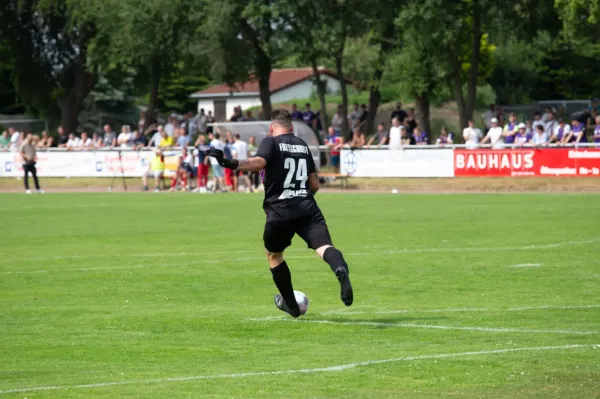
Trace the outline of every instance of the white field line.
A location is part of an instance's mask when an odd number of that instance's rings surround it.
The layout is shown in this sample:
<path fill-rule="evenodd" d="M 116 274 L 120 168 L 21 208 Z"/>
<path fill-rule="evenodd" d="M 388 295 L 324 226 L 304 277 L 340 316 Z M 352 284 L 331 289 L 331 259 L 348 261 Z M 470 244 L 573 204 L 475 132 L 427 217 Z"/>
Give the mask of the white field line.
<path fill-rule="evenodd" d="M 344 364 L 326 367 L 314 368 L 251 372 L 228 374 L 204 375 L 162 378 L 139 380 L 130 380 L 73 385 L 56 385 L 0 390 L 0 394 L 19 393 L 41 391 L 96 388 L 140 384 L 155 384 L 199 380 L 226 379 L 232 379 L 267 376 L 293 374 L 311 374 L 333 372 L 339 372 L 356 368 L 380 364 L 415 361 L 460 357 L 477 356 L 511 353 L 516 352 L 531 352 L 586 348 L 600 348 L 600 344 L 577 344 L 571 345 L 513 348 L 465 352 L 397 357 L 378 360 L 371 360 L 360 362 Z"/>
<path fill-rule="evenodd" d="M 516 264 L 509 267 L 514 268 L 521 268 L 536 267 L 540 267 L 543 265 L 540 263 L 524 263 L 522 264 Z"/>
<path fill-rule="evenodd" d="M 343 321 L 321 320 L 307 320 L 293 319 L 284 317 L 278 318 L 269 317 L 267 318 L 251 318 L 246 320 L 255 321 L 281 321 L 299 323 L 326 324 L 337 325 L 386 327 L 409 328 L 448 330 L 475 331 L 482 332 L 507 333 L 538 333 L 561 334 L 586 335 L 600 334 L 600 332 L 561 330 L 522 329 L 508 328 L 494 328 L 470 326 L 458 326 L 436 325 L 425 324 L 403 323 L 374 322 L 362 321 Z"/>
<path fill-rule="evenodd" d="M 572 241 L 538 245 L 530 245 L 518 247 L 480 247 L 470 248 L 466 247 L 460 248 L 433 248 L 389 250 L 378 252 L 366 252 L 346 253 L 347 256 L 370 256 L 382 254 L 417 253 L 446 252 L 479 252 L 527 250 L 532 250 L 552 248 L 568 245 L 577 245 L 600 242 L 600 237 L 594 239 L 582 241 Z M 235 251 L 201 253 L 195 252 L 163 253 L 113 254 L 79 256 L 81 255 L 47 257 L 12 259 L 0 259 L 0 264 L 21 261 L 39 261 L 52 260 L 75 259 L 105 258 L 110 257 L 162 257 L 185 256 L 214 255 L 224 256 L 239 253 L 258 253 L 254 250 L 243 250 Z M 40 273 L 48 272 L 48 270 L 34 270 L 30 271 L 4 271 L 0 273 L 5 274 L 17 274 Z M 117 266 L 112 269 L 119 269 L 151 267 L 155 265 L 149 264 L 150 265 Z M 193 263 L 187 264 L 204 263 L 217 263 L 223 260 L 215 259 L 217 260 L 199 260 Z M 252 261 L 265 259 L 263 257 L 250 257 L 241 259 Z M 301 249 L 291 249 L 287 252 L 294 252 L 305 251 Z M 105 270 L 101 267 L 97 268 L 89 268 L 88 270 Z M 80 268 L 75 270 L 86 270 Z M 61 269 L 58 271 L 63 271 L 66 269 Z M 173 267 L 178 264 L 172 264 Z M 185 265 L 181 263 L 178 265 Z"/>
<path fill-rule="evenodd" d="M 0 207 L 0 211 L 20 211 L 28 209 L 65 209 L 84 208 L 88 208 L 109 207 L 110 205 L 106 203 L 99 203 L 97 204 L 84 204 L 62 205 L 29 205 L 14 207 Z M 121 205 L 115 204 L 114 207 L 117 207 Z"/>
<path fill-rule="evenodd" d="M 333 314 L 346 315 L 375 314 L 381 314 L 385 315 L 390 314 L 425 313 L 439 313 L 462 312 L 515 312 L 532 310 L 557 309 L 587 309 L 600 308 L 600 304 L 592 304 L 588 305 L 552 305 L 530 306 L 506 308 L 457 308 L 435 309 L 404 309 L 381 311 L 356 311 L 334 310 L 322 313 L 324 315 L 329 315 Z"/>

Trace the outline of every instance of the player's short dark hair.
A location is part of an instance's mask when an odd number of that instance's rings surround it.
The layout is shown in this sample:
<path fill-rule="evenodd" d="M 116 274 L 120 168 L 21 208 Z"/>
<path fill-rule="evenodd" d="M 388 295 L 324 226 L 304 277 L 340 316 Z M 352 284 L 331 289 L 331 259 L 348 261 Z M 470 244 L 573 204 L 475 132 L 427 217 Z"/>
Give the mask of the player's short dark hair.
<path fill-rule="evenodd" d="M 214 136 L 217 140 L 220 139 L 220 133 L 215 133 Z"/>
<path fill-rule="evenodd" d="M 240 139 L 241 138 L 240 134 L 236 134 L 235 137 L 236 139 Z"/>
<path fill-rule="evenodd" d="M 276 108 L 278 109 L 273 110 L 271 114 L 271 121 L 274 123 L 281 125 L 282 127 L 291 128 L 292 126 L 292 120 L 290 112 L 286 109 L 280 108 Z"/>

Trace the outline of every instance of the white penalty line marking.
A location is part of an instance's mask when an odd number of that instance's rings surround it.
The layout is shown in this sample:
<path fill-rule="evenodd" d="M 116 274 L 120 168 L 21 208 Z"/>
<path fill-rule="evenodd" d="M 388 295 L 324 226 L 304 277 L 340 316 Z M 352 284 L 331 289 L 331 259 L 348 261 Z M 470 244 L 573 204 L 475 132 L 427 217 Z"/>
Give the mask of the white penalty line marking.
<path fill-rule="evenodd" d="M 19 393 L 39 391 L 94 388 L 127 385 L 157 383 L 191 381 L 195 380 L 228 379 L 293 374 L 308 374 L 332 372 L 338 372 L 366 366 L 390 363 L 437 359 L 500 354 L 518 352 L 531 352 L 557 350 L 587 348 L 600 348 L 600 344 L 577 344 L 573 345 L 514 348 L 441 354 L 398 357 L 378 360 L 374 360 L 316 368 L 252 372 L 229 374 L 205 375 L 149 379 L 141 380 L 131 380 L 74 385 L 50 386 L 46 386 L 0 390 L 0 394 Z"/>
<path fill-rule="evenodd" d="M 476 252 L 501 251 L 532 250 L 552 248 L 568 245 L 579 245 L 600 242 L 600 238 L 596 238 L 591 240 L 579 241 L 572 241 L 538 245 L 530 245 L 518 247 L 490 247 L 484 248 L 480 247 L 470 248 L 465 247 L 461 248 L 432 248 L 414 249 L 386 250 L 379 252 L 366 252 L 346 253 L 347 256 L 370 256 L 384 254 L 421 253 L 452 252 Z M 133 254 L 93 255 L 79 256 L 80 255 L 31 258 L 11 259 L 0 259 L 0 264 L 21 261 L 34 261 L 99 258 L 114 257 L 158 257 L 189 256 L 206 255 L 206 253 L 188 252 L 179 252 L 181 253 Z M 149 264 L 147 265 L 139 265 L 108 267 L 65 269 L 51 270 L 56 272 L 67 271 L 76 271 L 99 270 L 122 269 L 133 268 L 154 267 L 155 265 Z M 218 263 L 223 260 L 218 259 L 204 259 L 186 263 L 170 264 L 160 265 L 165 266 L 190 265 L 205 263 Z M 258 251 L 252 250 L 245 250 L 235 251 L 224 252 L 212 252 L 209 254 L 220 256 L 229 255 L 237 253 L 255 253 Z M 35 270 L 29 271 L 25 270 L 23 271 L 2 271 L 1 274 L 18 274 L 41 273 L 49 272 L 49 270 Z M 265 257 L 249 257 L 245 258 L 239 258 L 239 260 L 252 261 L 263 260 Z M 299 249 L 289 249 L 288 252 L 299 252 L 305 250 Z M 310 258 L 315 256 L 293 256 L 292 258 Z"/>
<path fill-rule="evenodd" d="M 509 267 L 514 268 L 519 268 L 536 267 L 540 267 L 543 265 L 540 263 L 524 263 L 522 264 L 516 264 Z"/>
<path fill-rule="evenodd" d="M 599 332 L 578 331 L 564 330 L 551 330 L 529 329 L 501 328 L 494 328 L 470 326 L 458 326 L 436 325 L 425 324 L 403 323 L 376 322 L 362 321 L 344 321 L 322 320 L 306 320 L 292 319 L 279 316 L 279 317 L 254 318 L 246 319 L 250 321 L 280 321 L 298 323 L 325 324 L 336 325 L 361 326 L 385 327 L 408 328 L 429 329 L 450 330 L 488 332 L 501 333 L 540 333 L 559 334 L 588 335 L 599 334 Z"/>
<path fill-rule="evenodd" d="M 324 315 L 330 315 L 334 314 L 341 315 L 381 314 L 385 315 L 390 314 L 423 313 L 472 312 L 515 312 L 532 310 L 557 309 L 585 309 L 600 308 L 600 304 L 591 304 L 589 305 L 552 305 L 530 306 L 506 308 L 457 308 L 435 309 L 405 309 L 382 311 L 376 311 L 372 312 L 368 311 L 346 311 L 334 310 L 322 313 Z"/>

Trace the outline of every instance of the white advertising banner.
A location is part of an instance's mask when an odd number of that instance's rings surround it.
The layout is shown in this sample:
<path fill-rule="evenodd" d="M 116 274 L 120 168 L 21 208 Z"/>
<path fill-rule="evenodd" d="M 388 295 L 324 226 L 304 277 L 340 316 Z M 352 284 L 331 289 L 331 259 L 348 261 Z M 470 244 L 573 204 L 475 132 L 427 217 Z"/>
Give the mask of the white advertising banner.
<path fill-rule="evenodd" d="M 341 173 L 354 177 L 454 177 L 454 157 L 452 148 L 439 148 L 435 149 L 416 149 L 394 150 L 342 149 L 341 154 Z"/>
<path fill-rule="evenodd" d="M 84 151 L 80 152 L 37 152 L 37 174 L 42 177 L 111 177 L 115 176 L 140 177 L 148 168 L 149 163 L 154 155 L 151 151 Z M 20 154 L 1 152 L 0 157 L 0 177 L 18 177 L 23 176 L 22 160 Z M 165 151 L 166 175 L 172 169 L 176 169 L 178 151 Z"/>

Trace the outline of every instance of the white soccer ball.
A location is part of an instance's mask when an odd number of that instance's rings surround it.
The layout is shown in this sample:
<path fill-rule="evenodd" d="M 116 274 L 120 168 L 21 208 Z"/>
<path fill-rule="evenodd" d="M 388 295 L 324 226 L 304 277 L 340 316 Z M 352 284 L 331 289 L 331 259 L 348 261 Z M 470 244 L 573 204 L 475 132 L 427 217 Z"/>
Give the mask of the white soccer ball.
<path fill-rule="evenodd" d="M 392 194 L 397 194 L 399 191 L 396 189 L 392 189 Z"/>
<path fill-rule="evenodd" d="M 298 291 L 294 291 L 295 298 L 300 310 L 301 315 L 303 315 L 307 313 L 309 302 L 308 297 L 302 292 Z"/>

